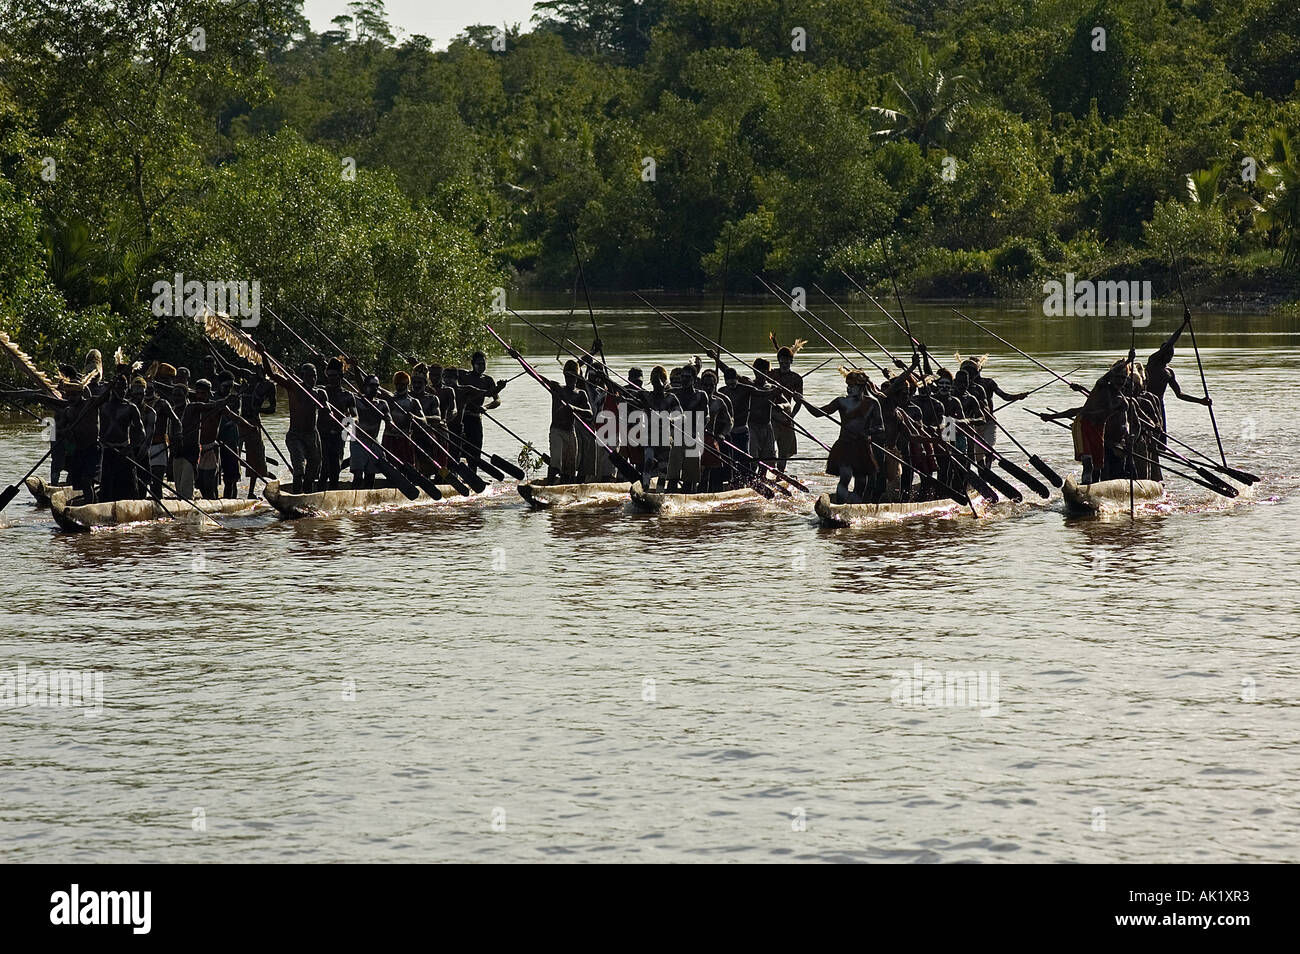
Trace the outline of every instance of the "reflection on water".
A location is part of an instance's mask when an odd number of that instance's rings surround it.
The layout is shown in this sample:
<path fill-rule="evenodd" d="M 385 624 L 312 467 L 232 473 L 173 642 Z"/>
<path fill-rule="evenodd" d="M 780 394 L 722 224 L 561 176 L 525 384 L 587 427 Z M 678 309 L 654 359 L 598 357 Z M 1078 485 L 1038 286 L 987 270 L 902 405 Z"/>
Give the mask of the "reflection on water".
<path fill-rule="evenodd" d="M 994 507 L 980 520 L 958 511 L 835 531 L 816 527 L 811 497 L 717 512 L 641 514 L 622 507 L 530 512 L 510 485 L 484 499 L 288 523 L 269 513 L 225 520 L 221 529 L 159 524 L 64 536 L 21 496 L 4 512 L 0 538 L 0 667 L 95 669 L 105 674 L 105 714 L 94 720 L 74 709 L 0 706 L 3 849 L 10 860 L 750 859 L 893 860 L 1294 860 L 1297 831 L 1295 773 L 1283 755 L 1296 743 L 1298 539 L 1294 321 L 1217 315 L 1197 323 L 1222 433 L 1233 462 L 1265 478 L 1235 503 L 1175 479 L 1163 512 L 1102 520 L 1066 519 L 1059 498 Z M 961 308 L 1058 368 L 1097 371 L 1128 348 L 1128 329 L 1080 319 L 1044 319 L 1030 308 Z M 892 705 L 892 673 L 914 667 L 999 673 L 1000 712 Z M 605 347 L 615 367 L 664 363 L 696 353 L 651 316 L 598 302 Z M 918 332 L 952 351 L 991 353 L 989 372 L 1009 391 L 1038 386 L 1045 376 L 935 305 L 908 307 Z M 781 306 L 728 305 L 727 338 L 745 359 L 764 351 L 766 334 L 810 337 Z M 543 442 L 548 398 L 524 377 L 507 387 L 499 416 L 511 429 Z M 1001 420 L 1063 474 L 1072 470 L 1068 434 L 1013 408 Z M 0 466 L 9 482 L 43 451 L 37 430 L 15 420 L 0 425 Z M 1203 408 L 1170 401 L 1173 432 L 1208 451 L 1215 443 Z M 667 302 L 710 335 L 717 329 L 711 301 Z M 836 360 L 807 380 L 814 401 L 842 392 Z M 899 341 L 889 324 L 856 304 L 851 309 L 881 340 Z M 1073 395 L 1054 386 L 1027 402 L 1034 408 L 1067 406 Z M 815 493 L 831 485 L 816 460 L 795 466 Z M 1159 313 L 1138 348 L 1153 349 L 1177 314 Z M 553 370 L 552 356 L 517 323 L 509 331 Z M 513 441 L 488 424 L 487 449 L 513 459 Z M 1187 391 L 1198 391 L 1191 353 L 1176 361 Z M 830 354 L 814 341 L 795 365 L 810 369 Z M 807 425 L 827 442 L 836 428 L 817 420 Z M 206 811 L 206 833 L 190 827 L 196 806 Z M 567 307 L 540 320 L 562 330 Z"/>

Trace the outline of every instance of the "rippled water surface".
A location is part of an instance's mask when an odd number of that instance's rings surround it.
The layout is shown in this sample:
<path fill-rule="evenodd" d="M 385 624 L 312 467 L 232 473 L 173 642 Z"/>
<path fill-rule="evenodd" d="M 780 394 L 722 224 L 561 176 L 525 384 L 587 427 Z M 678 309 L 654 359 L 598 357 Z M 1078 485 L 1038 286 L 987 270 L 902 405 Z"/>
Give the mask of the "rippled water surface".
<path fill-rule="evenodd" d="M 1130 519 L 1067 520 L 1058 497 L 995 510 L 982 520 L 948 514 L 870 528 L 822 531 L 811 518 L 812 498 L 710 513 L 529 512 L 509 483 L 479 501 L 289 523 L 263 513 L 208 530 L 164 524 L 63 536 L 23 493 L 0 517 L 0 668 L 96 670 L 104 676 L 104 713 L 94 718 L 75 708 L 0 707 L 0 853 L 7 861 L 846 860 L 923 861 L 1296 861 L 1300 854 L 1297 479 L 1300 348 L 1294 321 L 1217 315 L 1197 328 L 1229 458 L 1265 479 L 1234 503 L 1174 479 L 1170 505 Z M 1062 371 L 1085 365 L 1088 380 L 1128 347 L 1125 326 L 979 308 L 1001 333 Z M 610 360 L 620 368 L 686 358 L 694 350 L 652 316 L 611 305 L 599 311 Z M 909 308 L 919 333 L 951 350 L 993 352 L 988 371 L 1009 391 L 1041 385 L 1045 374 L 936 306 Z M 921 670 L 981 672 L 998 695 L 981 706 L 903 706 L 899 678 Z M 728 306 L 728 342 L 751 358 L 771 327 L 786 339 L 799 331 L 792 317 L 752 303 Z M 547 396 L 525 377 L 508 387 L 500 418 L 523 435 L 545 439 Z M 0 472 L 8 485 L 44 450 L 37 427 L 8 417 L 0 425 Z M 1069 435 L 1015 409 L 1000 418 L 1063 473 L 1070 469 Z M 1204 408 L 1170 400 L 1172 433 L 1213 453 L 1214 440 Z M 508 331 L 548 374 L 558 369 L 543 340 L 516 321 Z M 828 399 L 843 389 L 834 361 L 808 378 L 808 394 Z M 713 304 L 675 302 L 683 316 L 715 335 Z M 1036 408 L 1069 406 L 1070 393 L 1056 385 L 1025 402 Z M 1186 390 L 1200 392 L 1190 347 L 1175 362 Z M 888 345 L 902 337 L 859 306 L 854 311 Z M 513 458 L 518 446 L 489 424 L 489 449 Z M 1138 351 L 1152 351 L 1172 316 L 1159 313 Z M 831 353 L 814 340 L 796 365 L 807 371 Z M 547 328 L 564 329 L 567 314 L 532 309 Z M 591 326 L 577 315 L 569 334 L 587 339 Z"/>

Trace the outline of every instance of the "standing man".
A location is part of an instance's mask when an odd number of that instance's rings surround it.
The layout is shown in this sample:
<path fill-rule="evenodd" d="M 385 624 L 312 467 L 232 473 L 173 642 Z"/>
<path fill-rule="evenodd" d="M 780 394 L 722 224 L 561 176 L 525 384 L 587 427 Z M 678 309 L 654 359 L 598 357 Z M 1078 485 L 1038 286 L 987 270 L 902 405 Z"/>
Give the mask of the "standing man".
<path fill-rule="evenodd" d="M 804 389 L 803 377 L 792 369 L 794 355 L 804 343 L 800 340 L 792 347 L 781 346 L 777 351 L 778 368 L 770 377 L 782 397 L 772 408 L 772 425 L 778 470 L 785 471 L 788 460 L 797 454 L 798 446 L 793 421 L 802 404 Z M 775 336 L 770 334 L 771 339 L 775 345 Z"/>
<path fill-rule="evenodd" d="M 458 372 L 457 394 L 461 408 L 461 432 L 464 442 L 462 450 L 470 468 L 477 474 L 483 443 L 482 415 L 485 399 L 497 400 L 498 396 L 507 384 L 505 380 L 494 381 L 486 375 L 486 357 L 481 351 L 475 351 L 471 357 L 471 370 Z"/>
<path fill-rule="evenodd" d="M 295 490 L 299 493 L 311 493 L 315 491 L 322 460 L 320 440 L 317 425 L 318 415 L 328 413 L 324 407 L 328 397 L 324 389 L 317 385 L 317 369 L 308 361 L 299 367 L 297 380 L 276 371 L 263 347 L 259 347 L 265 369 L 270 379 L 286 389 L 289 402 L 289 428 L 284 442 L 290 456 Z"/>
<path fill-rule="evenodd" d="M 344 429 L 344 419 L 323 413 L 317 415 L 317 428 L 321 449 L 321 464 L 320 485 L 323 490 L 337 489 L 340 484 L 340 477 L 346 441 Z M 344 363 L 339 357 L 332 357 L 326 365 L 324 390 L 327 402 L 341 414 L 351 418 L 354 410 L 353 394 L 343 385 Z"/>

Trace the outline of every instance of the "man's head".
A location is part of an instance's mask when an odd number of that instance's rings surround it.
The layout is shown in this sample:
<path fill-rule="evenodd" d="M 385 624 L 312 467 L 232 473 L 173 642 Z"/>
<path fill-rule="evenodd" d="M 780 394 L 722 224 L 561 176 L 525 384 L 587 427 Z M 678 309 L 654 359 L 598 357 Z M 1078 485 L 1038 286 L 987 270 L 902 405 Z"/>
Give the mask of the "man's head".
<path fill-rule="evenodd" d="M 407 372 L 398 370 L 393 377 L 393 389 L 395 393 L 402 393 L 409 390 L 411 382 L 411 377 Z"/>
<path fill-rule="evenodd" d="M 777 358 L 779 367 L 783 370 L 789 370 L 792 364 L 794 355 L 791 348 L 784 346 L 777 351 Z"/>
<path fill-rule="evenodd" d="M 579 365 L 576 360 L 570 359 L 563 365 L 563 370 L 566 386 L 572 388 L 577 386 L 579 374 Z"/>
<path fill-rule="evenodd" d="M 317 370 L 314 364 L 310 362 L 305 362 L 298 367 L 298 375 L 306 387 L 310 388 L 315 386 L 317 382 Z"/>
<path fill-rule="evenodd" d="M 732 368 L 728 367 L 724 372 L 723 375 L 726 386 L 734 386 L 737 381 L 737 372 Z"/>
<path fill-rule="evenodd" d="M 131 381 L 128 393 L 131 400 L 139 405 L 144 399 L 148 386 L 144 378 L 137 376 Z"/>
<path fill-rule="evenodd" d="M 711 369 L 707 369 L 701 374 L 700 381 L 701 388 L 707 393 L 711 395 L 715 392 L 717 384 L 717 374 L 715 370 Z"/>
<path fill-rule="evenodd" d="M 196 400 L 200 402 L 206 402 L 210 400 L 212 395 L 212 383 L 205 378 L 200 378 L 192 384 Z"/>
<path fill-rule="evenodd" d="M 471 356 L 471 367 L 474 372 L 480 374 L 484 373 L 486 366 L 486 358 L 482 351 L 475 351 Z"/>
<path fill-rule="evenodd" d="M 629 370 L 627 378 L 630 383 L 638 388 L 643 387 L 643 374 L 642 369 L 633 367 Z"/>
<path fill-rule="evenodd" d="M 114 396 L 120 399 L 126 396 L 128 389 L 128 378 L 123 374 L 119 374 L 114 377 L 112 388 L 112 392 Z"/>
<path fill-rule="evenodd" d="M 379 384 L 379 380 L 377 376 L 372 374 L 366 377 L 363 382 L 363 395 L 368 398 L 373 398 L 378 394 Z"/>
<path fill-rule="evenodd" d="M 771 367 L 770 362 L 766 359 L 758 356 L 754 361 L 752 366 L 754 370 L 760 374 L 765 374 L 770 371 Z"/>
<path fill-rule="evenodd" d="M 856 397 L 861 397 L 867 387 L 868 377 L 864 372 L 855 369 L 848 372 L 845 377 L 846 388 L 848 395 Z"/>
<path fill-rule="evenodd" d="M 411 375 L 412 389 L 416 392 L 423 392 L 427 386 L 428 381 L 427 368 L 423 363 L 418 363 L 412 368 Z"/>
<path fill-rule="evenodd" d="M 666 370 L 663 366 L 655 366 L 651 372 L 651 384 L 654 389 L 661 390 L 668 384 L 668 374 Z"/>
<path fill-rule="evenodd" d="M 333 357 L 327 363 L 325 373 L 326 382 L 332 385 L 336 385 L 341 381 L 344 370 L 344 364 L 340 357 Z"/>

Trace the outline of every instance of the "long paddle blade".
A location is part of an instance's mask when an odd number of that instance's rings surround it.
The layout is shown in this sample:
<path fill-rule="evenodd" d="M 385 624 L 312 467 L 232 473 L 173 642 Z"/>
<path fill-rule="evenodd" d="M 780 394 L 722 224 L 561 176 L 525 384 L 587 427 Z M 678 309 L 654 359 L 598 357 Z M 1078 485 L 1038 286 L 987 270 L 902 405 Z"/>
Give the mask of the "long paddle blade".
<path fill-rule="evenodd" d="M 1023 502 L 1023 495 L 1017 488 L 985 466 L 980 466 L 979 470 L 980 476 L 1007 497 L 1017 503 Z"/>
<path fill-rule="evenodd" d="M 0 512 L 13 500 L 19 491 L 18 485 L 11 485 L 2 492 L 0 492 Z"/>
<path fill-rule="evenodd" d="M 1018 465 L 1004 457 L 998 459 L 1001 467 L 1044 499 L 1050 498 L 1050 490 L 1039 480 Z"/>
<path fill-rule="evenodd" d="M 522 469 L 493 453 L 490 458 L 490 461 L 496 468 L 517 480 L 521 480 L 525 478 L 525 473 Z"/>
<path fill-rule="evenodd" d="M 1029 458 L 1031 465 L 1035 467 L 1043 476 L 1047 478 L 1052 485 L 1058 488 L 1063 487 L 1063 480 L 1060 475 L 1037 455 L 1031 455 Z"/>
<path fill-rule="evenodd" d="M 641 472 L 615 450 L 606 448 L 608 454 L 611 461 L 619 473 L 630 482 L 636 482 L 640 480 L 642 476 Z"/>

